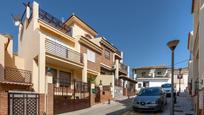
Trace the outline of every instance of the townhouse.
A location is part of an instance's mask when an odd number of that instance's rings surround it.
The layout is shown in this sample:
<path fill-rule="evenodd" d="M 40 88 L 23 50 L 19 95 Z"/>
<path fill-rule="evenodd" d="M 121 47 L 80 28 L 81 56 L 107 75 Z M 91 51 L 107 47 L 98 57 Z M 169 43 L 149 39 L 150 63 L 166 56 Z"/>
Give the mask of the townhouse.
<path fill-rule="evenodd" d="M 18 37 L 18 51 L 16 55 L 13 55 L 12 48 L 13 43 L 11 37 L 5 36 L 1 36 L 5 38 L 1 42 L 1 51 L 5 51 L 1 56 L 1 72 L 5 73 L 1 75 L 1 84 L 16 84 L 19 86 L 10 86 L 5 88 L 1 85 L 0 90 L 2 93 L 0 100 L 7 100 L 6 102 L 0 101 L 0 104 L 6 104 L 7 106 L 0 110 L 5 113 L 21 114 L 23 113 L 27 114 L 34 113 L 43 114 L 45 113 L 50 115 L 60 113 L 67 112 L 88 107 L 98 102 L 102 102 L 125 95 L 126 97 L 128 95 L 127 90 L 133 88 L 136 81 L 128 77 L 128 66 L 123 63 L 123 52 L 120 51 L 106 39 L 103 37 L 99 37 L 96 31 L 76 15 L 70 16 L 67 20 L 63 22 L 41 8 L 38 3 L 34 1 L 32 5 L 28 4 L 25 7 L 25 11 L 22 19 L 18 25 L 19 30 Z M 13 64 L 12 69 L 7 69 L 11 61 Z M 7 53 L 12 56 L 13 61 L 8 59 Z M 24 99 L 19 100 L 13 98 L 20 96 Z M 23 108 L 19 109 L 19 102 Z M 31 97 L 29 102 L 28 98 L 23 98 L 24 97 Z M 25 102 L 30 106 L 25 106 Z"/>
<path fill-rule="evenodd" d="M 203 21 L 204 15 L 204 8 L 203 10 L 204 3 L 203 5 L 204 1 L 202 0 L 192 0 L 192 6 L 193 24 L 193 31 L 191 32 L 189 32 L 188 41 L 188 49 L 190 53 L 189 66 L 189 86 L 191 94 L 193 98 L 194 106 L 196 113 L 197 114 L 202 115 L 204 114 L 203 103 L 203 90 L 204 68 L 203 70 L 204 64 L 204 55 L 203 51 L 204 47 L 202 44 L 204 43 L 204 38 L 203 40 L 204 35 L 202 31 L 203 31 L 204 25 Z"/>
<path fill-rule="evenodd" d="M 136 89 L 139 90 L 142 88 L 147 87 L 152 87 L 159 86 L 159 87 L 163 84 L 167 83 L 171 83 L 171 69 L 169 67 L 165 66 L 143 66 L 145 67 L 134 68 L 133 70 L 134 76 L 135 76 L 138 83 L 136 85 Z M 179 69 L 175 69 L 174 72 L 174 86 L 177 92 L 180 89 L 181 92 L 184 92 L 188 86 L 188 68 L 181 68 L 181 70 Z M 182 74 L 182 79 L 178 79 L 179 74 Z"/>

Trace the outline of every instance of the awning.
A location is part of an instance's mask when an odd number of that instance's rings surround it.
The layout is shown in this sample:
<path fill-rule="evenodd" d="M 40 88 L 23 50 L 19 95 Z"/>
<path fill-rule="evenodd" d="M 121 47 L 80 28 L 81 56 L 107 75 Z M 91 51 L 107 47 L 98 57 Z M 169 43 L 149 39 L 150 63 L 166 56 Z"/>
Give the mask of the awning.
<path fill-rule="evenodd" d="M 137 83 L 137 81 L 133 79 L 126 76 L 119 76 L 119 79 L 121 79 L 129 81 L 135 83 Z"/>
<path fill-rule="evenodd" d="M 17 82 L 5 81 L 0 81 L 0 84 L 4 84 L 13 85 L 19 85 L 28 86 L 32 86 L 32 84 L 30 83 L 23 83 Z"/>

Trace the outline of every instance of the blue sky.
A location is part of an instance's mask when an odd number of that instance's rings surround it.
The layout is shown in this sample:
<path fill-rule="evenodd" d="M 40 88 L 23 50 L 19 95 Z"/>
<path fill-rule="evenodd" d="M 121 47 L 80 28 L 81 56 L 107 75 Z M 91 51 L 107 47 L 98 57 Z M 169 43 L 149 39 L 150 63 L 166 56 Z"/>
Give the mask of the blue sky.
<path fill-rule="evenodd" d="M 175 63 L 185 60 L 189 58 L 189 54 L 187 50 L 187 44 L 188 32 L 192 30 L 191 0 L 48 0 L 37 0 L 42 8 L 53 15 L 61 19 L 63 18 L 66 20 L 73 12 L 82 19 L 95 29 L 100 35 L 105 37 L 120 49 L 124 52 L 124 62 L 132 67 L 144 66 L 149 65 L 162 65 L 160 64 L 170 65 L 171 59 L 170 51 L 165 44 L 170 40 L 176 38 L 180 40 L 180 43 L 176 49 L 175 54 Z M 0 33 L 11 33 L 14 37 L 14 49 L 16 52 L 17 46 L 17 39 L 18 29 L 14 26 L 11 18 L 11 14 L 18 14 L 23 12 L 24 8 L 22 4 L 25 0 L 4 0 L 4 4 L 0 4 L 0 12 L 1 16 L 0 21 Z M 187 66 L 187 62 L 186 62 L 175 65 L 178 67 L 182 67 Z"/>

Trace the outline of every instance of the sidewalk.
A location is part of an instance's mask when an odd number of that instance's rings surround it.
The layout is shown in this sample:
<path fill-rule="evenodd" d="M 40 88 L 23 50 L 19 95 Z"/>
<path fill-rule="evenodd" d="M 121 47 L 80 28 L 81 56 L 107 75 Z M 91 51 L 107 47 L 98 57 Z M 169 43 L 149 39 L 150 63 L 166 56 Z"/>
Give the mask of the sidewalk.
<path fill-rule="evenodd" d="M 114 107 L 118 106 L 117 107 L 119 106 L 117 105 L 123 105 L 119 102 L 124 101 L 131 101 L 133 97 L 129 97 L 129 100 L 128 97 L 121 97 L 123 98 L 119 98 L 112 100 L 111 101 L 109 105 L 108 102 L 102 103 L 97 104 L 92 106 L 89 108 L 84 109 L 76 111 L 65 113 L 59 115 L 97 115 L 95 114 L 100 115 L 104 115 L 104 113 L 108 113 L 110 111 L 110 112 L 114 111 L 113 109 L 115 108 L 115 109 L 119 109 L 117 108 Z M 127 106 L 124 106 L 124 108 L 120 108 L 121 109 L 123 109 Z M 110 108 L 111 110 L 109 110 Z M 90 112 L 91 110 L 91 114 Z"/>
<path fill-rule="evenodd" d="M 174 108 L 175 114 L 176 115 L 194 115 L 194 113 L 192 103 L 192 99 L 188 93 L 184 92 L 185 93 L 180 93 L 179 97 L 178 95 L 177 98 L 177 102 L 174 107 L 176 108 Z"/>

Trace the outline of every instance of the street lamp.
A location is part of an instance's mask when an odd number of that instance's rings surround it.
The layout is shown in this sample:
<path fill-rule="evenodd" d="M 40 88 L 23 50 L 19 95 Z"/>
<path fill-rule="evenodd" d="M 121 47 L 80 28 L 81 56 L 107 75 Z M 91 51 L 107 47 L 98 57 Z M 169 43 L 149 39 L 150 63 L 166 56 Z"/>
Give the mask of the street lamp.
<path fill-rule="evenodd" d="M 173 115 L 174 115 L 174 51 L 179 42 L 179 40 L 171 40 L 173 41 L 169 41 L 167 44 L 167 45 L 170 49 L 172 53 L 172 61 L 171 65 L 172 63 L 171 68 L 172 75 L 171 78 L 171 109 L 170 114 Z"/>
<path fill-rule="evenodd" d="M 181 87 L 180 85 L 182 84 L 180 83 L 182 78 L 183 78 L 183 74 L 181 73 L 182 69 L 181 67 L 179 70 L 179 73 L 177 77 L 179 80 L 179 93 L 180 95 Z"/>

